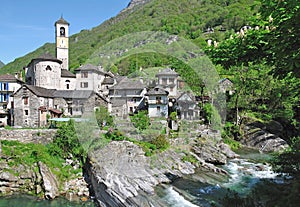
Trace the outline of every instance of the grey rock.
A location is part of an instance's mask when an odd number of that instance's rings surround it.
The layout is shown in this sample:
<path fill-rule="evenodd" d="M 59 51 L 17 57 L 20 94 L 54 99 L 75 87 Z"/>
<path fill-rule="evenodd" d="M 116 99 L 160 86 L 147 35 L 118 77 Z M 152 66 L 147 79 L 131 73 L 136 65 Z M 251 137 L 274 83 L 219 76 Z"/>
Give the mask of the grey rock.
<path fill-rule="evenodd" d="M 59 195 L 59 193 L 58 184 L 55 176 L 47 166 L 41 162 L 38 162 L 38 164 L 41 176 L 42 176 L 43 186 L 45 193 L 45 198 L 48 199 L 53 199 Z"/>

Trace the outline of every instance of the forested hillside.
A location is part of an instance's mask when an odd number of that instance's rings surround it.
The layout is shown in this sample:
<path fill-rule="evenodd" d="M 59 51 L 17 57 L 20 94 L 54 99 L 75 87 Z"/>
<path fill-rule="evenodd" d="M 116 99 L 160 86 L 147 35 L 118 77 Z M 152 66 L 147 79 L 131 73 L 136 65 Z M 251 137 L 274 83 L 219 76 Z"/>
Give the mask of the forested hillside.
<path fill-rule="evenodd" d="M 70 68 L 73 69 L 84 63 L 95 50 L 109 41 L 115 38 L 138 31 L 152 30 L 153 31 L 164 31 L 173 34 L 179 35 L 192 40 L 199 46 L 205 46 L 207 38 L 212 38 L 219 41 L 223 39 L 238 30 L 243 26 L 249 23 L 249 19 L 258 9 L 257 3 L 253 0 L 208 0 L 171 0 L 152 0 L 145 4 L 136 6 L 131 9 L 122 12 L 117 16 L 90 30 L 82 30 L 81 32 L 70 37 Z M 54 44 L 47 43 L 35 51 L 17 59 L 0 70 L 0 73 L 11 73 L 20 70 L 29 63 L 32 58 L 35 58 L 46 52 L 52 53 L 54 56 L 55 51 Z M 205 34 L 208 28 L 215 28 L 215 33 Z M 71 23 L 76 25 L 76 22 Z"/>

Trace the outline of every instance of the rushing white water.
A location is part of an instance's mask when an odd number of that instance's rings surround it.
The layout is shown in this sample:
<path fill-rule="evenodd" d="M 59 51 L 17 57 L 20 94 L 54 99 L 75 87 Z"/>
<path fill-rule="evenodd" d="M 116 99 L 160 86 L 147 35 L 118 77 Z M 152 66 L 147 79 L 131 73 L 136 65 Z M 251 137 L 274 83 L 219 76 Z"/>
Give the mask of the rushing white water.
<path fill-rule="evenodd" d="M 181 179 L 173 183 L 174 188 L 171 186 L 165 189 L 163 199 L 170 207 L 195 207 L 199 206 L 206 207 L 216 206 L 221 207 L 220 199 L 221 199 L 229 193 L 228 189 L 233 190 L 238 193 L 242 195 L 247 195 L 253 188 L 253 187 L 263 179 L 270 179 L 275 182 L 282 179 L 278 174 L 273 171 L 271 166 L 267 164 L 250 162 L 246 159 L 234 159 L 227 162 L 229 163 L 223 167 L 229 174 L 229 178 L 228 182 L 222 183 L 217 183 L 212 184 L 206 183 L 202 183 L 196 180 Z"/>
<path fill-rule="evenodd" d="M 198 207 L 198 206 L 192 203 L 187 200 L 181 195 L 176 191 L 174 190 L 172 186 L 168 188 L 167 188 L 165 192 L 166 192 L 164 199 L 170 206 L 175 207 Z"/>
<path fill-rule="evenodd" d="M 229 172 L 230 176 L 229 182 L 224 184 L 223 186 L 229 188 L 234 187 L 239 188 L 240 192 L 244 192 L 248 190 L 261 179 L 274 179 L 279 175 L 273 171 L 272 170 L 271 166 L 267 164 L 257 163 L 253 163 L 248 161 L 244 159 L 232 159 L 225 167 L 225 169 Z"/>

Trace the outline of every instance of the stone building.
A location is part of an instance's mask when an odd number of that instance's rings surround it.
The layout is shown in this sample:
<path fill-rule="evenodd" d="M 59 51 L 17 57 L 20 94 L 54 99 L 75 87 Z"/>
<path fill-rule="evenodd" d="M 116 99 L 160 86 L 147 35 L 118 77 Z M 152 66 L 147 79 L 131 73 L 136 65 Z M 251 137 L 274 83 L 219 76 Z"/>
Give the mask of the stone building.
<path fill-rule="evenodd" d="M 159 85 L 169 92 L 169 98 L 177 97 L 178 91 L 178 80 L 179 74 L 177 73 L 173 70 L 169 68 L 167 68 L 162 71 L 156 74 L 156 76 L 158 79 L 158 85 Z"/>
<path fill-rule="evenodd" d="M 149 90 L 146 95 L 148 98 L 148 113 L 149 117 L 168 117 L 168 98 L 169 92 L 159 86 Z"/>
<path fill-rule="evenodd" d="M 104 82 L 105 78 L 110 77 L 112 78 L 110 74 L 103 71 L 105 70 L 100 66 L 95 66 L 91 64 L 87 64 L 85 65 L 78 67 L 80 68 L 75 69 L 76 75 L 77 84 L 76 86 L 76 90 L 91 90 L 97 92 L 97 93 L 103 91 L 102 84 Z"/>
<path fill-rule="evenodd" d="M 109 95 L 108 95 L 112 104 L 112 108 L 111 113 L 114 114 L 119 114 L 120 116 L 120 111 L 117 110 L 123 109 L 121 110 L 123 111 L 121 115 L 121 116 L 128 115 L 132 114 L 145 107 L 145 95 L 147 91 L 145 85 L 139 80 L 130 79 L 126 77 L 122 77 L 124 78 L 120 78 L 116 85 L 112 86 L 109 90 Z M 124 103 L 123 106 L 119 104 Z"/>
<path fill-rule="evenodd" d="M 93 91 L 77 91 L 48 89 L 40 87 L 29 85 L 24 85 L 14 94 L 15 106 L 14 112 L 15 120 L 15 125 L 25 127 L 42 127 L 47 125 L 47 119 L 52 118 L 59 118 L 63 114 L 67 116 L 81 116 L 85 112 L 90 112 L 101 105 L 107 106 L 108 102 L 105 98 L 98 94 Z"/>

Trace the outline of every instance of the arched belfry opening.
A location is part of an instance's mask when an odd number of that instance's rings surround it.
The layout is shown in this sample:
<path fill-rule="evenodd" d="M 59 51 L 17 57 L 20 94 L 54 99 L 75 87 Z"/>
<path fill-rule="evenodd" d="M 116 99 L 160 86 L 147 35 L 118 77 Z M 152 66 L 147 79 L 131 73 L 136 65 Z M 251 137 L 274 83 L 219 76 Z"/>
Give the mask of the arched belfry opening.
<path fill-rule="evenodd" d="M 64 27 L 60 27 L 60 36 L 65 37 L 65 28 Z"/>

